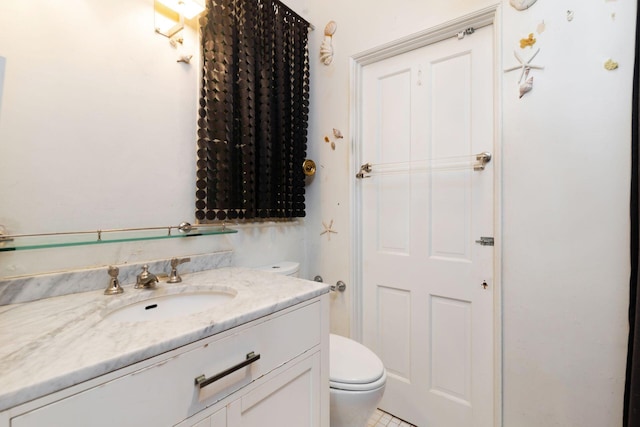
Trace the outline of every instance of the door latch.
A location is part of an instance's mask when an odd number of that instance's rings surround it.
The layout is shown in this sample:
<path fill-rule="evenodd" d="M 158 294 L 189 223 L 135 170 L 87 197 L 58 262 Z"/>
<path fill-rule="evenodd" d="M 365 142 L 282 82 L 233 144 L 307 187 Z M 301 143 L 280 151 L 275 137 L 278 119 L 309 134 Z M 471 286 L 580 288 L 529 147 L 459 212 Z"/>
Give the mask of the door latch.
<path fill-rule="evenodd" d="M 475 242 L 483 246 L 494 246 L 494 238 L 492 237 L 487 237 L 483 236 L 478 240 Z"/>

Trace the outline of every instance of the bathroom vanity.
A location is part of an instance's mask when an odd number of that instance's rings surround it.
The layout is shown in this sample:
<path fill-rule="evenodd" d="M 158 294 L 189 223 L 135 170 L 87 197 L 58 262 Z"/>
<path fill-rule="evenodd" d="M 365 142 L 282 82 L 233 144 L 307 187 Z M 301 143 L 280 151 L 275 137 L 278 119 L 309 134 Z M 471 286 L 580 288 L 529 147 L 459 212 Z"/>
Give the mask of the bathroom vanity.
<path fill-rule="evenodd" d="M 247 269 L 223 268 L 183 276 L 181 285 L 161 283 L 156 291 L 139 290 L 125 285 L 125 294 L 105 297 L 99 290 L 0 307 L 0 427 L 66 426 L 161 426 L 234 427 L 293 425 L 327 427 L 329 423 L 328 352 L 328 286 L 319 283 Z M 216 305 L 208 308 L 196 307 L 194 313 L 155 312 L 153 319 L 144 317 L 178 297 L 216 293 L 227 295 Z M 135 306 L 142 307 L 140 312 L 128 311 Z"/>

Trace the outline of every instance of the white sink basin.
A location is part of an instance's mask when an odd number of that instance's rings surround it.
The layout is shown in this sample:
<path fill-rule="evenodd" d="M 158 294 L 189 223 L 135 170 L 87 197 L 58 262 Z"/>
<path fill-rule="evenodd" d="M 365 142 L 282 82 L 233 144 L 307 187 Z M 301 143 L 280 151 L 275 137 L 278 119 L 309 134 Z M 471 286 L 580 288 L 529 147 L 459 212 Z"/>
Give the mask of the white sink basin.
<path fill-rule="evenodd" d="M 230 301 L 236 296 L 234 294 L 222 292 L 203 292 L 201 293 L 188 293 L 167 295 L 148 299 L 130 304 L 106 314 L 103 321 L 120 322 L 159 321 L 178 318 L 205 311 Z"/>

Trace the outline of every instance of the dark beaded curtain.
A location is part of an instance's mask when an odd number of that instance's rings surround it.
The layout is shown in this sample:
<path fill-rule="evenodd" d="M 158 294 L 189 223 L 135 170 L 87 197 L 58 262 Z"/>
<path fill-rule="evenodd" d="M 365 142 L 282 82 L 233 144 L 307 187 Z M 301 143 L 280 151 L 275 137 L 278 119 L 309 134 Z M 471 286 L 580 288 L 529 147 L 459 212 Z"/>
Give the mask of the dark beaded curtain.
<path fill-rule="evenodd" d="M 207 14 L 200 19 L 203 65 L 198 127 L 196 218 L 202 220 L 277 218 L 301 217 L 305 215 L 303 162 L 306 155 L 309 97 L 308 23 L 279 1 L 269 0 L 207 0 Z"/>

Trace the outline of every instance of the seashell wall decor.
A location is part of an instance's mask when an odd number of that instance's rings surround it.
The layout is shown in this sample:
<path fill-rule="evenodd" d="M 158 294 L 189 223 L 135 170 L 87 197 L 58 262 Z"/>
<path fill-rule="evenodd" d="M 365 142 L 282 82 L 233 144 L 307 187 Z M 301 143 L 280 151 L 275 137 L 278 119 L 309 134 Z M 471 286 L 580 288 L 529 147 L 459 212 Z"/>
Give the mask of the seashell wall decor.
<path fill-rule="evenodd" d="M 533 76 L 529 77 L 529 69 L 527 69 L 524 76 L 525 80 L 519 87 L 519 98 L 522 98 L 525 94 L 533 89 Z"/>
<path fill-rule="evenodd" d="M 514 50 L 514 55 L 519 63 L 520 64 L 506 69 L 503 72 L 508 72 L 517 70 L 521 70 L 520 78 L 518 79 L 519 91 L 519 98 L 522 98 L 523 95 L 532 90 L 533 86 L 533 76 L 529 77 L 529 73 L 531 69 L 543 70 L 544 66 L 532 64 L 533 60 L 540 51 L 539 47 L 527 61 Z"/>
<path fill-rule="evenodd" d="M 546 29 L 546 25 L 544 21 L 544 20 L 540 22 L 537 27 L 536 30 L 538 34 L 542 34 Z"/>
<path fill-rule="evenodd" d="M 538 0 L 510 0 L 510 5 L 515 8 L 515 9 L 520 11 L 525 10 L 532 6 Z"/>
<path fill-rule="evenodd" d="M 333 128 L 333 135 L 335 139 L 342 139 L 344 138 L 340 130 L 335 128 Z M 330 143 L 331 149 L 335 151 L 336 146 L 336 143 L 327 136 L 325 134 L 324 140 L 326 143 Z"/>
<path fill-rule="evenodd" d="M 330 65 L 332 61 L 333 57 L 333 53 L 332 38 L 337 29 L 337 25 L 335 21 L 331 21 L 325 26 L 324 33 L 324 39 L 321 45 L 320 50 L 320 58 L 324 65 Z"/>
<path fill-rule="evenodd" d="M 617 69 L 619 66 L 619 64 L 611 59 L 608 59 L 604 64 L 604 68 L 609 71 L 611 71 Z"/>
<path fill-rule="evenodd" d="M 536 42 L 537 41 L 534 37 L 533 33 L 530 33 L 527 38 L 524 38 L 520 40 L 520 48 L 523 49 L 528 46 L 528 47 L 532 47 Z"/>

